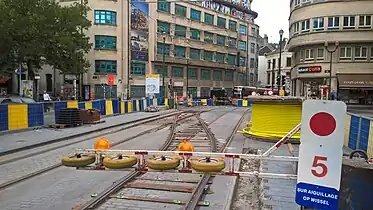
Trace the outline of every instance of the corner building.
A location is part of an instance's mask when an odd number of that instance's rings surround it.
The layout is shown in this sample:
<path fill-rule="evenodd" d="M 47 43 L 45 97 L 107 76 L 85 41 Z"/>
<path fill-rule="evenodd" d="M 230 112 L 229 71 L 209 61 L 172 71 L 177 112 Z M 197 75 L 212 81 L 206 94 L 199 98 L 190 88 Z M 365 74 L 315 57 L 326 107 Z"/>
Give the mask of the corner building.
<path fill-rule="evenodd" d="M 292 94 L 298 96 L 305 96 L 310 91 L 320 99 L 323 93 L 328 92 L 330 65 L 330 55 L 325 46 L 325 42 L 328 42 L 328 49 L 336 51 L 332 54 L 331 91 L 336 92 L 339 99 L 349 104 L 372 104 L 373 98 L 373 0 L 367 0 L 333 1 L 319 0 L 290 0 L 291 11 L 289 19 L 290 32 L 289 47 L 289 51 L 294 52 L 291 75 L 292 81 Z M 337 40 L 338 47 L 335 46 Z M 320 91 L 323 89 L 327 91 Z"/>
<path fill-rule="evenodd" d="M 101 98 L 111 96 L 126 96 L 128 84 L 130 97 L 145 97 L 145 75 L 152 73 L 161 74 L 160 83 L 160 96 L 164 95 L 164 86 L 168 90 L 169 82 L 172 82 L 174 92 L 179 96 L 186 95 L 187 91 L 195 97 L 209 97 L 210 89 L 219 89 L 224 88 L 230 93 L 234 85 L 254 84 L 258 79 L 258 42 L 259 26 L 254 23 L 257 13 L 251 11 L 251 1 L 245 0 L 238 4 L 233 1 L 225 1 L 219 4 L 211 1 L 185 2 L 162 1 L 143 3 L 134 3 L 129 9 L 126 1 L 96 0 L 89 0 L 91 10 L 88 14 L 88 19 L 92 20 L 92 26 L 87 32 L 94 47 L 87 55 L 92 67 L 83 77 L 83 97 L 93 90 L 95 98 Z M 115 85 L 111 88 L 106 86 L 108 79 L 107 74 L 115 74 Z M 70 4 L 75 1 L 64 1 L 60 4 Z M 131 45 L 127 46 L 130 38 Z M 65 78 L 61 83 L 67 82 Z M 44 72 L 49 73 L 47 68 Z M 130 8 L 132 12 L 128 14 Z"/>

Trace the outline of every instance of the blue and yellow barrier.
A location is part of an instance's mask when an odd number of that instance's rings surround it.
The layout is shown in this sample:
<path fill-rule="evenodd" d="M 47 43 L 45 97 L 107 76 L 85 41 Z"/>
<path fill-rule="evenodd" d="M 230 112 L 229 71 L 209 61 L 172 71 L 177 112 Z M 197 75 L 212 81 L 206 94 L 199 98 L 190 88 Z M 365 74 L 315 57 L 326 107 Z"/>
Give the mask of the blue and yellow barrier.
<path fill-rule="evenodd" d="M 252 105 L 252 101 L 250 100 L 240 99 L 236 99 L 232 101 L 232 104 L 239 107 L 247 107 Z"/>
<path fill-rule="evenodd" d="M 11 130 L 22 129 L 31 127 L 40 126 L 44 124 L 44 111 L 43 104 L 8 104 L 6 105 L 0 105 L 0 131 L 7 130 Z"/>
<path fill-rule="evenodd" d="M 344 145 L 349 148 L 353 150 L 359 149 L 367 152 L 369 158 L 373 158 L 373 118 L 371 118 L 363 116 L 350 113 L 346 116 L 346 121 L 345 138 Z"/>

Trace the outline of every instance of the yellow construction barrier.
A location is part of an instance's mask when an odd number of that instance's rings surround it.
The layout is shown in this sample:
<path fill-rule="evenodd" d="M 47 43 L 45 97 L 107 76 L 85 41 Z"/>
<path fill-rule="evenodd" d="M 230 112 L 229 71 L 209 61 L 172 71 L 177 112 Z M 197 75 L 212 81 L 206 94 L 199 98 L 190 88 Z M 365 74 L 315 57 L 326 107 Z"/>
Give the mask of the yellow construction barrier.
<path fill-rule="evenodd" d="M 252 107 L 251 128 L 249 126 L 242 131 L 245 133 L 259 137 L 270 138 L 280 138 L 284 136 L 296 126 L 301 122 L 302 104 L 302 99 L 298 98 L 282 97 L 253 97 L 249 99 L 253 101 Z M 296 139 L 300 139 L 300 131 L 291 138 Z"/>

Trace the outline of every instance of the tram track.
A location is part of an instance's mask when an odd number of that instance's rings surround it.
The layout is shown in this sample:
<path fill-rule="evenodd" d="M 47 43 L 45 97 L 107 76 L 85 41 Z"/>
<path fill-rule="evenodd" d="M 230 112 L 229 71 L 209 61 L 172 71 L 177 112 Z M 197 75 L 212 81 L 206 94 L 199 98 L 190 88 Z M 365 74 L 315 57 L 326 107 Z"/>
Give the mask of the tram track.
<path fill-rule="evenodd" d="M 161 179 L 157 176 L 151 176 L 147 178 L 146 175 L 152 174 L 152 172 L 145 173 L 138 171 L 134 171 L 116 181 L 116 182 L 87 203 L 81 206 L 77 206 L 76 209 L 84 210 L 105 208 L 105 204 L 118 199 L 133 201 L 140 201 L 179 205 L 185 205 L 183 209 L 195 209 L 197 206 L 206 204 L 200 200 L 205 193 L 208 192 L 207 187 L 213 180 L 213 176 L 207 175 L 203 175 L 201 179 L 197 174 L 194 178 L 177 180 L 170 178 L 172 174 L 165 172 L 168 178 Z M 197 122 L 180 131 L 176 131 L 177 126 L 178 126 L 176 121 L 171 127 L 170 134 L 160 150 L 175 150 L 181 138 L 191 138 L 191 142 L 194 142 L 196 151 L 206 149 L 206 143 L 209 144 L 209 148 L 208 152 L 224 151 L 229 145 L 232 139 L 245 116 L 246 112 L 243 113 L 242 116 L 229 137 L 223 145 L 220 146 L 216 138 L 208 127 L 226 114 L 235 110 L 234 109 L 224 113 L 208 123 L 202 120 L 199 114 L 195 114 L 196 120 Z M 138 194 L 143 195 L 149 195 L 153 193 L 145 192 L 148 190 L 157 191 L 166 191 L 184 193 L 190 193 L 189 199 L 185 201 L 175 198 L 158 198 L 146 196 L 129 196 L 122 193 L 126 190 L 135 189 L 140 190 Z M 195 186 L 178 186 L 166 183 L 193 183 Z M 161 181 L 167 184 L 156 184 Z"/>
<path fill-rule="evenodd" d="M 62 162 L 59 162 L 48 166 L 42 169 L 34 171 L 18 177 L 9 181 L 4 182 L 0 184 L 0 190 L 2 190 L 26 180 L 30 179 L 34 177 L 56 169 L 62 166 Z M 154 132 L 167 127 L 173 124 L 173 122 L 166 122 L 154 128 L 148 129 L 136 134 L 118 141 L 111 143 L 112 147 L 114 147 L 124 143 L 145 135 L 149 133 Z M 15 157 L 6 163 L 1 164 L 3 165 L 28 158 L 40 154 L 40 150 L 36 155 L 35 153 L 24 155 L 21 157 Z M 179 119 L 181 121 L 193 116 L 193 113 L 187 112 L 177 112 L 175 115 L 173 112 L 172 116 L 168 116 L 168 117 L 178 116 L 183 114 L 187 115 Z M 83 140 L 73 142 L 59 146 L 56 148 L 51 148 L 44 151 L 45 152 L 56 150 L 64 147 L 69 146 L 83 142 Z M 134 125 L 130 125 L 133 127 L 139 126 L 140 124 L 142 125 L 146 122 L 139 122 Z M 164 116 L 160 119 L 152 119 L 151 122 L 158 120 L 165 120 Z M 84 139 L 84 141 L 92 140 L 92 138 Z M 116 132 L 118 132 L 125 130 L 121 129 Z M 151 121 L 147 119 L 148 123 Z M 98 136 L 102 136 L 102 134 Z"/>

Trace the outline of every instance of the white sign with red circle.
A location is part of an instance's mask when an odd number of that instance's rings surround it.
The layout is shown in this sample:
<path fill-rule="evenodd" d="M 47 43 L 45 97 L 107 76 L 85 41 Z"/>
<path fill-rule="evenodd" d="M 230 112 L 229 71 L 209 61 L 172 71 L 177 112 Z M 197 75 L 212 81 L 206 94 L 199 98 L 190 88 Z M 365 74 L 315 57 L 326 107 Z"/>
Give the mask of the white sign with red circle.
<path fill-rule="evenodd" d="M 296 202 L 300 205 L 317 209 L 338 209 L 338 198 L 339 194 L 343 151 L 346 110 L 346 104 L 339 101 L 307 100 L 303 103 L 302 116 L 302 121 L 301 130 L 298 169 L 297 187 L 296 192 Z"/>

